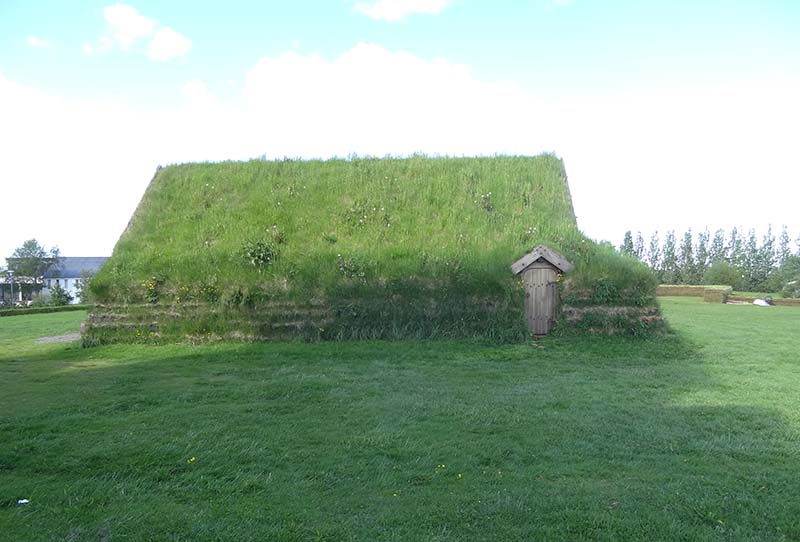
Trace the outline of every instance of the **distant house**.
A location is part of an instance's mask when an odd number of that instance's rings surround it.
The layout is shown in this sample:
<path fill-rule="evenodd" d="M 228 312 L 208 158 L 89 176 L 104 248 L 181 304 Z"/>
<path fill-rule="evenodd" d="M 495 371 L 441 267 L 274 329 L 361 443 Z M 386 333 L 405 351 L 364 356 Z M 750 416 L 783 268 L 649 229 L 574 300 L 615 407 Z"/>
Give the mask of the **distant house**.
<path fill-rule="evenodd" d="M 41 290 L 43 282 L 41 278 L 23 277 L 12 276 L 6 272 L 0 278 L 0 307 L 10 305 L 30 302 L 34 296 Z"/>
<path fill-rule="evenodd" d="M 49 294 L 52 288 L 57 284 L 69 293 L 73 298 L 72 303 L 79 303 L 77 287 L 79 280 L 88 276 L 95 275 L 109 257 L 63 257 L 59 259 L 59 265 L 53 266 L 43 274 L 44 286 L 41 293 L 45 295 Z"/>

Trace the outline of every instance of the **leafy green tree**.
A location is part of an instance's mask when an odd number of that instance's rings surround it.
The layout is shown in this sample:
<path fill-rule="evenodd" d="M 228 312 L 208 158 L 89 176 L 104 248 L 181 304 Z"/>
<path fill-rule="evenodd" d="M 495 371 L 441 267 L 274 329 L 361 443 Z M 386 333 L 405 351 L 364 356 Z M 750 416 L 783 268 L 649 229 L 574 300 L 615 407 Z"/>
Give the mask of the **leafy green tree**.
<path fill-rule="evenodd" d="M 73 296 L 66 291 L 60 284 L 56 283 L 50 290 L 50 305 L 60 306 L 69 304 L 73 300 Z"/>
<path fill-rule="evenodd" d="M 776 263 L 776 257 L 775 238 L 770 225 L 757 252 L 756 263 L 757 261 L 756 278 L 758 282 L 756 286 L 758 290 L 770 291 L 770 292 L 778 290 L 781 286 Z"/>
<path fill-rule="evenodd" d="M 728 262 L 720 259 L 713 262 L 703 275 L 703 283 L 709 285 L 727 285 L 735 288 L 741 279 L 741 274 L 739 270 Z"/>
<path fill-rule="evenodd" d="M 637 234 L 633 246 L 634 254 L 640 261 L 644 261 L 645 255 L 644 240 L 641 231 L 637 231 Z"/>
<path fill-rule="evenodd" d="M 736 227 L 733 227 L 731 231 L 728 244 L 726 250 L 726 260 L 735 267 L 742 268 L 744 261 L 744 251 L 743 240 Z"/>
<path fill-rule="evenodd" d="M 775 285 L 771 284 L 770 278 L 774 268 L 774 237 L 770 228 L 759 246 L 754 229 L 749 230 L 748 236 L 743 248 L 743 263 L 741 267 L 743 277 L 741 283 L 737 288 L 747 291 L 754 291 L 771 290 Z"/>
<path fill-rule="evenodd" d="M 779 269 L 782 276 L 785 281 L 791 280 L 795 277 L 800 275 L 800 255 L 791 255 L 784 260 Z"/>
<path fill-rule="evenodd" d="M 34 239 L 26 241 L 13 252 L 12 256 L 6 259 L 7 265 L 7 274 L 11 275 L 12 287 L 18 292 L 22 293 L 24 298 L 43 289 L 44 284 L 42 276 L 48 269 L 60 264 L 59 249 L 55 247 L 48 251 Z"/>
<path fill-rule="evenodd" d="M 625 232 L 623 241 L 619 248 L 619 251 L 624 254 L 635 255 L 634 248 L 632 233 L 630 230 Z"/>
<path fill-rule="evenodd" d="M 725 235 L 724 229 L 717 229 L 710 243 L 709 248 L 709 253 L 708 258 L 710 263 L 720 260 L 726 260 Z"/>
<path fill-rule="evenodd" d="M 778 246 L 776 254 L 777 265 L 780 266 L 791 256 L 790 239 L 788 234 L 787 227 L 783 224 L 780 236 L 778 242 Z"/>
<path fill-rule="evenodd" d="M 685 233 L 680 246 L 678 256 L 678 269 L 677 278 L 680 283 L 695 284 L 694 268 L 693 241 L 692 231 L 690 227 Z"/>
<path fill-rule="evenodd" d="M 693 284 L 697 284 L 701 283 L 705 273 L 709 267 L 710 263 L 709 252 L 709 234 L 708 229 L 698 233 L 696 248 L 695 246 L 694 266 L 692 273 Z"/>
<path fill-rule="evenodd" d="M 663 248 L 662 271 L 660 278 L 660 282 L 667 284 L 675 284 L 678 280 L 678 258 L 676 250 L 676 245 L 675 234 L 673 230 L 667 232 L 665 239 Z"/>
<path fill-rule="evenodd" d="M 90 293 L 90 286 L 93 275 L 94 274 L 85 270 L 81 272 L 81 277 L 77 280 L 76 285 L 76 296 L 80 303 L 86 303 L 89 301 Z"/>
<path fill-rule="evenodd" d="M 760 262 L 763 268 L 770 268 L 774 267 L 776 254 L 775 245 L 776 240 L 773 234 L 771 225 L 769 225 L 768 230 L 762 239 L 761 245 L 759 249 Z"/>
<path fill-rule="evenodd" d="M 652 233 L 647 254 L 647 263 L 652 270 L 656 273 L 660 281 L 661 261 L 661 247 L 658 232 L 657 230 Z"/>
<path fill-rule="evenodd" d="M 24 242 L 22 246 L 17 248 L 12 255 L 7 261 L 8 270 L 18 277 L 40 278 L 51 267 L 59 264 L 60 260 L 59 253 L 59 248 L 53 247 L 49 252 L 34 239 L 31 239 Z"/>
<path fill-rule="evenodd" d="M 796 298 L 800 297 L 800 254 L 788 256 L 782 263 L 778 273 L 782 282 L 781 287 L 782 294 L 786 297 Z"/>
<path fill-rule="evenodd" d="M 800 274 L 793 280 L 786 284 L 782 290 L 782 295 L 787 298 L 800 298 Z"/>
<path fill-rule="evenodd" d="M 742 271 L 742 280 L 735 288 L 746 291 L 755 291 L 755 281 L 757 265 L 757 255 L 758 245 L 755 230 L 750 228 L 747 239 L 743 244 L 742 253 L 742 263 L 740 267 Z"/>

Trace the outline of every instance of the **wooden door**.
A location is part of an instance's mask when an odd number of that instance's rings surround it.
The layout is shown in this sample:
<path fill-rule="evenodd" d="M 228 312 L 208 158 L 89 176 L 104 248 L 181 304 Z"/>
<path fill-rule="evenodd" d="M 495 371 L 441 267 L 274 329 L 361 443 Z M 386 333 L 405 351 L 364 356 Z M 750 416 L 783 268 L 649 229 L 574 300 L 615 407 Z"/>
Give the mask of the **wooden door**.
<path fill-rule="evenodd" d="M 545 335 L 549 333 L 555 322 L 558 301 L 557 274 L 556 270 L 551 267 L 539 266 L 534 265 L 523 273 L 523 279 L 526 297 L 525 304 L 526 317 L 529 328 L 534 335 Z"/>

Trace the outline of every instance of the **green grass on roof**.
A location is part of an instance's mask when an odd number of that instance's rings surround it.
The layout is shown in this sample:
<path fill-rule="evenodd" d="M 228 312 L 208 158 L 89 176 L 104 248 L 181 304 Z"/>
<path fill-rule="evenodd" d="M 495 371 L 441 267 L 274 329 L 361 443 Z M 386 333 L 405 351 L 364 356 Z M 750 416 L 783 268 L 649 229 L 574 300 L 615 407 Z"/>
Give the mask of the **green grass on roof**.
<path fill-rule="evenodd" d="M 576 301 L 596 298 L 596 280 L 606 281 L 600 301 L 639 305 L 652 301 L 654 283 L 643 266 L 585 238 L 578 230 L 561 159 L 549 154 L 534 157 L 438 158 L 415 156 L 410 158 L 259 161 L 176 165 L 159 170 L 105 267 L 94 280 L 93 292 L 100 303 L 171 302 L 190 299 L 226 302 L 261 296 L 299 301 L 396 295 L 426 297 L 433 291 L 450 291 L 473 297 L 506 295 L 519 286 L 508 266 L 538 244 L 547 244 L 577 265 L 572 277 Z M 251 264 L 253 248 L 271 258 L 261 266 Z"/>

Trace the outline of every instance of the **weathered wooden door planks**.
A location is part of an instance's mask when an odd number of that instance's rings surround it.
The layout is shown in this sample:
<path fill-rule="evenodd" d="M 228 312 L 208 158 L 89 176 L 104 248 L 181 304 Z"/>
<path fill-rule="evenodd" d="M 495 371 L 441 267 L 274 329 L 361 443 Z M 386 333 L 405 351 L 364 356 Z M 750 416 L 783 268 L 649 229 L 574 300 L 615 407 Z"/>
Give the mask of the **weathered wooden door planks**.
<path fill-rule="evenodd" d="M 513 273 L 522 277 L 525 293 L 525 312 L 527 324 L 530 331 L 537 336 L 547 335 L 552 329 L 556 320 L 559 302 L 558 295 L 558 280 L 559 274 L 568 272 L 573 268 L 572 264 L 562 256 L 543 245 L 539 246 L 512 264 L 511 269 Z"/>
<path fill-rule="evenodd" d="M 558 303 L 557 272 L 551 266 L 532 266 L 523 273 L 523 280 L 526 294 L 525 310 L 528 327 L 534 335 L 545 335 L 550 332 L 555 322 Z"/>

